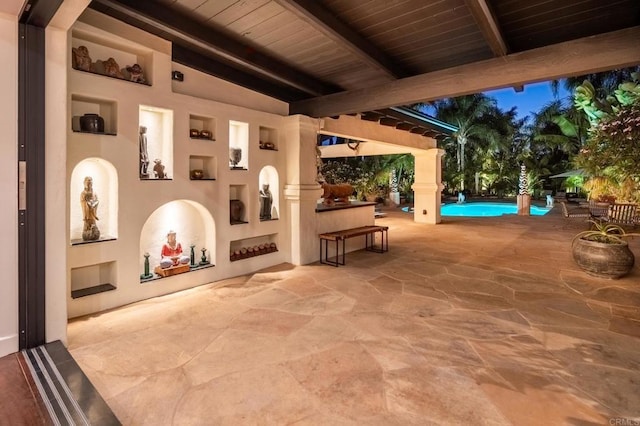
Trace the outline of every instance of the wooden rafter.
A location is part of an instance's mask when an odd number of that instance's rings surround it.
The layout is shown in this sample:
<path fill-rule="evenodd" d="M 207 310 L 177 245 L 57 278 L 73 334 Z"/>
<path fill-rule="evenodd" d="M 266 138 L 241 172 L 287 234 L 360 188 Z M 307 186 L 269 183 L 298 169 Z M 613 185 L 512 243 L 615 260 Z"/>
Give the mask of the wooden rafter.
<path fill-rule="evenodd" d="M 206 51 L 255 74 L 287 85 L 298 90 L 314 96 L 336 92 L 339 88 L 329 85 L 314 78 L 269 55 L 257 51 L 251 46 L 229 37 L 224 33 L 203 24 L 194 21 L 178 11 L 158 2 L 131 0 L 93 0 L 89 7 L 142 28 L 152 33 L 176 43 L 189 46 L 194 50 Z"/>
<path fill-rule="evenodd" d="M 477 93 L 489 90 L 597 72 L 640 64 L 640 49 L 637 44 L 640 39 L 640 26 L 621 30 L 534 49 L 505 56 L 419 75 L 372 87 L 344 92 L 292 103 L 290 109 L 290 114 L 303 114 L 315 117 L 323 117 L 361 111 L 377 110 L 400 105 L 408 105 L 451 97 Z"/>
<path fill-rule="evenodd" d="M 357 56 L 363 61 L 395 79 L 410 76 L 407 72 L 385 53 L 372 43 L 336 17 L 332 12 L 323 7 L 321 3 L 316 0 L 274 0 L 280 5 L 301 19 L 307 22 L 317 30 L 336 43 L 344 47 Z"/>
<path fill-rule="evenodd" d="M 490 47 L 495 56 L 498 57 L 507 55 L 508 51 L 508 47 L 502 34 L 499 25 L 495 16 L 486 0 L 464 0 L 476 22 L 484 38 Z"/>

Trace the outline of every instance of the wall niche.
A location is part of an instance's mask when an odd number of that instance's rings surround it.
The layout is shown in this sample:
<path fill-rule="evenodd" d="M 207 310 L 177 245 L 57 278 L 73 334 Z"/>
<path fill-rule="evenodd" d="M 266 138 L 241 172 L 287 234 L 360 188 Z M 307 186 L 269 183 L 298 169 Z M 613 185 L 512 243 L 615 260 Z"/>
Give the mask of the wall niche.
<path fill-rule="evenodd" d="M 151 106 L 139 105 L 139 128 L 138 141 L 140 150 L 139 175 L 141 180 L 163 180 L 172 179 L 173 175 L 173 111 L 171 110 Z"/>
<path fill-rule="evenodd" d="M 249 140 L 249 124 L 242 122 L 230 120 L 229 123 L 229 166 L 231 170 L 248 170 Z"/>
<path fill-rule="evenodd" d="M 72 245 L 101 242 L 116 239 L 118 234 L 118 177 L 116 169 L 110 162 L 99 158 L 88 158 L 79 162 L 74 168 L 71 175 L 69 192 L 70 210 L 70 241 Z M 94 221 L 99 231 L 99 237 L 86 239 L 86 230 L 85 215 L 95 215 L 98 219 Z M 84 192 L 87 187 L 86 178 L 90 178 L 94 198 L 90 199 L 90 193 Z M 94 209 L 86 203 L 94 203 L 97 199 L 97 204 Z M 91 217 L 88 218 L 91 223 Z"/>
<path fill-rule="evenodd" d="M 190 258 L 186 268 L 182 267 L 179 272 L 187 272 L 213 266 L 216 258 L 216 229 L 214 219 L 208 210 L 199 203 L 189 200 L 175 200 L 161 206 L 153 212 L 145 222 L 140 235 L 139 265 L 141 282 L 145 282 L 171 275 L 178 269 L 170 269 L 166 274 L 160 275 L 153 272 L 161 264 L 163 247 L 167 241 L 169 232 L 175 232 L 176 242 L 180 244 L 182 249 L 182 255 Z M 145 258 L 148 254 L 149 268 L 145 268 Z M 191 254 L 193 246 L 193 257 Z"/>
<path fill-rule="evenodd" d="M 279 179 L 277 170 L 272 166 L 264 166 L 259 173 L 259 196 L 260 200 L 259 217 L 261 221 L 277 220 L 279 217 Z"/>

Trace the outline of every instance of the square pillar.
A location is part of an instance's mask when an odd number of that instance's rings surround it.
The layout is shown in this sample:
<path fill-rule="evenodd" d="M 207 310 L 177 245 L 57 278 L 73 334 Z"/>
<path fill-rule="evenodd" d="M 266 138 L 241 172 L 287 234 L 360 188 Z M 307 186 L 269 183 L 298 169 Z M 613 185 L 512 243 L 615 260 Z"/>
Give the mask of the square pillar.
<path fill-rule="evenodd" d="M 441 204 L 441 193 L 444 187 L 441 182 L 442 158 L 444 154 L 444 150 L 438 148 L 435 148 L 414 153 L 415 161 L 415 180 L 412 188 L 414 191 L 414 221 L 422 223 L 436 224 L 441 222 L 441 216 L 440 212 Z"/>
<path fill-rule="evenodd" d="M 317 201 L 323 192 L 316 180 L 317 174 L 316 152 L 317 140 L 317 132 L 319 128 L 319 120 L 300 115 L 284 117 L 287 165 L 287 181 L 284 192 L 290 227 L 291 264 L 300 265 L 314 262 L 318 256 L 319 244 L 317 236 L 316 211 Z"/>

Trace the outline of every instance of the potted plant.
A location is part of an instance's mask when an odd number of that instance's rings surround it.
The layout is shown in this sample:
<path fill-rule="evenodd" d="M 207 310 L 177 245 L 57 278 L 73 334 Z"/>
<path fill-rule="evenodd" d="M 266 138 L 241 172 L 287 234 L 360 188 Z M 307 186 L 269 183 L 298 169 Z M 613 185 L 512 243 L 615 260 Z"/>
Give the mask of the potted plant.
<path fill-rule="evenodd" d="M 628 274 L 634 266 L 635 258 L 628 246 L 626 238 L 640 236 L 640 234 L 627 233 L 623 228 L 618 225 L 605 223 L 592 220 L 593 228 L 579 233 L 572 240 L 572 251 L 575 262 L 586 272 L 591 275 L 603 278 L 616 279 Z"/>

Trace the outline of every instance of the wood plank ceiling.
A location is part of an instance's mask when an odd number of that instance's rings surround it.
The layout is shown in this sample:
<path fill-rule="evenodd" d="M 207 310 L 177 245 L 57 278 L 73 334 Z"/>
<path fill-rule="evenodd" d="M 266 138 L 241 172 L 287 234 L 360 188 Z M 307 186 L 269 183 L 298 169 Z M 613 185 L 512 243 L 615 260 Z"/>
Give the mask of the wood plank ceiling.
<path fill-rule="evenodd" d="M 296 107 L 325 96 L 360 91 L 386 85 L 392 90 L 394 82 L 556 44 L 640 26 L 640 1 L 632 0 L 411 0 L 93 0 L 90 7 L 173 41 L 173 60 L 290 103 L 295 113 Z"/>

